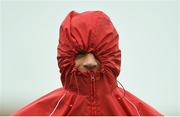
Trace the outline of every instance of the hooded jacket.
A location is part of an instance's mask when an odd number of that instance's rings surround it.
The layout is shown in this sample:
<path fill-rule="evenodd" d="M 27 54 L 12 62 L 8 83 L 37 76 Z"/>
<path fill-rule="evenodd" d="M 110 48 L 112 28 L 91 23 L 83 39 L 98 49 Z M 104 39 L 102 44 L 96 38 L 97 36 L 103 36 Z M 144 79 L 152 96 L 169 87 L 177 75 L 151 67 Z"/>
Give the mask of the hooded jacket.
<path fill-rule="evenodd" d="M 123 88 L 118 87 L 118 83 L 117 78 L 120 72 L 121 60 L 121 51 L 118 44 L 119 36 L 110 19 L 106 14 L 101 11 L 88 11 L 80 13 L 72 11 L 66 16 L 60 27 L 59 34 L 59 43 L 57 49 L 57 57 L 58 65 L 60 69 L 61 76 L 61 80 L 63 87 L 55 90 L 43 96 L 29 104 L 15 113 L 13 115 L 24 116 L 32 115 L 41 116 L 72 116 L 97 116 L 99 115 L 104 116 L 127 116 L 134 115 L 132 116 L 162 115 L 152 107 Z M 100 68 L 97 70 L 80 71 L 75 65 L 75 59 L 76 55 L 81 52 L 93 53 L 100 63 Z"/>

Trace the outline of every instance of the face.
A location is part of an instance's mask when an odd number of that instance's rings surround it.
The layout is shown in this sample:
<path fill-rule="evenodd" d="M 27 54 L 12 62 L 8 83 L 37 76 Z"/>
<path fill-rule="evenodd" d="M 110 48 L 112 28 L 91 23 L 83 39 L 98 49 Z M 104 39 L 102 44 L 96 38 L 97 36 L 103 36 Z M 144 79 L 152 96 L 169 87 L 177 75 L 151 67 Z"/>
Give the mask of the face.
<path fill-rule="evenodd" d="M 78 67 L 79 70 L 81 71 L 94 70 L 98 70 L 99 66 L 99 62 L 96 58 L 92 53 L 81 53 L 77 55 L 75 61 L 75 66 Z"/>

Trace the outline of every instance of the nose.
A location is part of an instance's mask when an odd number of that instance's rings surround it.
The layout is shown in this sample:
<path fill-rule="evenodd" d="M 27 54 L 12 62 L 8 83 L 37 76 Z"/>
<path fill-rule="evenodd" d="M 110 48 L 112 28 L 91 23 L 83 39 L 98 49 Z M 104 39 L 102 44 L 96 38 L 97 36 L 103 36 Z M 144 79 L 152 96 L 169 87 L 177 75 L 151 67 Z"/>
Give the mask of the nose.
<path fill-rule="evenodd" d="M 84 68 L 89 70 L 93 70 L 98 68 L 98 63 L 95 57 L 92 53 L 88 53 L 85 58 L 84 63 L 83 61 L 83 66 Z"/>

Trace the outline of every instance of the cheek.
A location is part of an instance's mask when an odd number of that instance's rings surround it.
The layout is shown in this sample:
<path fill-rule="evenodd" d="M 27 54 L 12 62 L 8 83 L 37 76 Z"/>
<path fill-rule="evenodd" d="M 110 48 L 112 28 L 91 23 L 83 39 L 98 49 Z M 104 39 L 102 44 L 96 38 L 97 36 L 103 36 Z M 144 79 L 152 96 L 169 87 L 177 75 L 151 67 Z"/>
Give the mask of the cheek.
<path fill-rule="evenodd" d="M 87 70 L 83 67 L 83 63 L 85 61 L 82 59 L 77 59 L 79 60 L 75 60 L 75 65 L 79 70 L 83 71 Z"/>
<path fill-rule="evenodd" d="M 76 60 L 75 61 L 75 66 L 78 67 L 82 66 L 83 60 L 84 59 L 78 59 Z"/>

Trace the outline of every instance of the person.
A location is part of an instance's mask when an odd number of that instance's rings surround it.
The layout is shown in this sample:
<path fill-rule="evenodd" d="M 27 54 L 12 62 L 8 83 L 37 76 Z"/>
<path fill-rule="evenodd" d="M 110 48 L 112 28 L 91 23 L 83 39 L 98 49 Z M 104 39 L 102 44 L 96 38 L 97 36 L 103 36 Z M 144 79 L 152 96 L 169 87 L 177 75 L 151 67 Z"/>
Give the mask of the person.
<path fill-rule="evenodd" d="M 161 116 L 162 114 L 146 103 L 140 99 L 123 88 L 123 86 L 119 87 L 120 82 L 117 79 L 118 76 L 121 70 L 121 51 L 118 44 L 119 36 L 109 17 L 105 13 L 101 11 L 87 11 L 80 13 L 75 11 L 71 11 L 66 17 L 62 23 L 60 27 L 59 34 L 59 43 L 57 49 L 57 57 L 58 65 L 60 69 L 61 76 L 61 80 L 63 87 L 55 90 L 47 94 L 32 102 L 12 115 L 23 116 L 33 115 L 40 116 L 106 116 Z"/>

